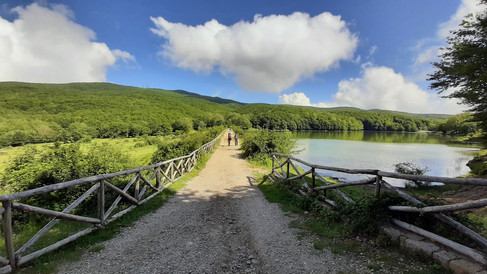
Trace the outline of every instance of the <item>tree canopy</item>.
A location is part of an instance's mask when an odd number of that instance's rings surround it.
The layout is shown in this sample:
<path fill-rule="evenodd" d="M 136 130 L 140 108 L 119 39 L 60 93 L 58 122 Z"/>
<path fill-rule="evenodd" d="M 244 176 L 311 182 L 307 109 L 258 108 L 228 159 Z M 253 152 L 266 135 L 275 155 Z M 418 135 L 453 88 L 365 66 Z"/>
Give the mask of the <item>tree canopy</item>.
<path fill-rule="evenodd" d="M 437 90 L 439 93 L 450 92 L 444 97 L 460 99 L 462 103 L 470 107 L 470 111 L 474 112 L 474 116 L 486 133 L 487 131 L 487 10 L 475 15 L 468 15 L 460 25 L 459 29 L 451 31 L 451 35 L 447 40 L 448 46 L 442 49 L 440 56 L 441 60 L 432 64 L 437 70 L 427 79 L 431 81 L 430 88 Z M 482 0 L 480 5 L 487 6 L 487 0 Z"/>

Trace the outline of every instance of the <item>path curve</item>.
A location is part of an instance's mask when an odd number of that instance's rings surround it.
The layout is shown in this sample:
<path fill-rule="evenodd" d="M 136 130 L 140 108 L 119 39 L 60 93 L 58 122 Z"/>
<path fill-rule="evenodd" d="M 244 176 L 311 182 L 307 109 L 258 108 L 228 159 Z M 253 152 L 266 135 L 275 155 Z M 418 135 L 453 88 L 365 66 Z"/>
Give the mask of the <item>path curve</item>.
<path fill-rule="evenodd" d="M 284 214 L 277 204 L 268 203 L 253 182 L 253 171 L 240 156 L 239 146 L 227 146 L 225 137 L 220 145 L 199 175 L 187 184 L 185 188 L 179 191 L 162 207 L 155 212 L 144 216 L 132 226 L 125 229 L 114 238 L 103 243 L 104 249 L 98 252 L 85 253 L 79 261 L 66 264 L 61 267 L 60 273 L 329 273 L 346 272 L 364 273 L 369 271 L 366 260 L 351 260 L 345 256 L 334 255 L 328 250 L 319 251 L 313 248 L 311 240 L 306 238 L 299 239 L 295 229 L 288 227 L 292 218 Z"/>

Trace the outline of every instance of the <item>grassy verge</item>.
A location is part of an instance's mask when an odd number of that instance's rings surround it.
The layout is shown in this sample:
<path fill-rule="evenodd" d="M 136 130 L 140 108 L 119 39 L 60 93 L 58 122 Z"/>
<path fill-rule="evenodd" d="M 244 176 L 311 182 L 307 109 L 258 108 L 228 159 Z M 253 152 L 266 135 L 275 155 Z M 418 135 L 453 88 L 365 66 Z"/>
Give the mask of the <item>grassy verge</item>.
<path fill-rule="evenodd" d="M 110 239 L 116 236 L 123 228 L 131 225 L 141 217 L 160 208 L 164 203 L 180 189 L 184 187 L 188 181 L 197 176 L 206 164 L 211 155 L 209 154 L 201 157 L 194 170 L 173 184 L 167 189 L 146 203 L 136 208 L 119 219 L 101 229 L 95 231 L 67 245 L 56 251 L 49 253 L 30 262 L 19 271 L 22 273 L 50 273 L 55 272 L 59 265 L 71 260 L 77 260 L 86 252 L 98 252 L 103 250 L 102 242 Z M 62 223 L 60 229 L 55 229 L 44 244 L 51 244 L 55 242 L 56 238 L 63 238 L 63 235 L 55 235 L 67 233 L 66 230 L 80 230 L 80 225 L 71 223 Z M 23 231 L 28 234 L 36 229 L 41 227 L 33 227 L 26 229 Z M 27 238 L 22 235 L 18 235 L 18 239 Z"/>
<path fill-rule="evenodd" d="M 398 247 L 388 237 L 378 233 L 376 220 L 371 220 L 381 214 L 380 211 L 371 208 L 384 208 L 391 196 L 374 203 L 358 201 L 356 206 L 352 206 L 336 211 L 324 208 L 313 198 L 298 196 L 280 181 L 273 183 L 264 175 L 260 180 L 259 188 L 270 203 L 279 203 L 283 211 L 298 214 L 297 218 L 290 223 L 291 227 L 300 229 L 300 237 L 312 236 L 314 240 L 313 247 L 318 250 L 327 249 L 333 253 L 339 255 L 353 254 L 359 257 L 365 257 L 371 262 L 367 267 L 372 271 L 385 271 L 398 268 L 405 273 L 448 273 L 448 271 L 436 264 L 432 260 L 402 251 L 398 251 Z M 358 190 L 354 188 L 355 194 L 364 197 L 370 195 L 369 190 Z"/>

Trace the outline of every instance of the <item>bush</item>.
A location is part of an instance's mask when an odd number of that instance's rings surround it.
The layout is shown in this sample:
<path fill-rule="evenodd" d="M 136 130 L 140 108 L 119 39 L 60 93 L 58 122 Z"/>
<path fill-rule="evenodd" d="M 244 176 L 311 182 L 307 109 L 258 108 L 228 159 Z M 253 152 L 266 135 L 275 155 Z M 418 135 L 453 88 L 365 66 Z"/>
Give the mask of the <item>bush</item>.
<path fill-rule="evenodd" d="M 388 212 L 388 206 L 393 205 L 397 205 L 403 202 L 402 198 L 385 192 L 380 198 L 370 197 L 359 200 L 354 203 L 347 203 L 342 205 L 339 210 L 339 215 L 345 218 L 351 232 L 355 234 L 359 234 L 376 235 L 381 224 L 388 222 L 390 215 Z"/>
<path fill-rule="evenodd" d="M 429 171 L 429 167 L 428 169 L 427 167 L 423 168 L 417 166 L 413 163 L 407 162 L 402 162 L 404 163 L 399 163 L 394 165 L 395 167 L 395 172 L 403 174 L 416 175 L 423 175 Z M 429 186 L 430 182 L 412 181 L 417 187 Z"/>
<path fill-rule="evenodd" d="M 223 132 L 224 127 L 213 127 L 213 128 L 187 133 L 181 136 L 179 140 L 164 142 L 157 145 L 158 147 L 152 158 L 152 163 L 156 163 L 175 158 L 187 155 L 200 147 L 204 144 L 213 140 L 222 130 Z"/>
<path fill-rule="evenodd" d="M 58 143 L 43 150 L 33 148 L 29 148 L 22 154 L 13 159 L 6 168 L 2 188 L 3 192 L 18 192 L 40 187 L 95 175 L 116 172 L 130 168 L 131 163 L 127 155 L 117 148 L 106 144 L 95 145 L 89 149 L 81 149 L 79 144 L 68 144 L 62 145 Z M 57 210 L 64 208 L 86 191 L 90 186 L 83 185 L 69 188 L 64 190 L 52 192 L 45 195 L 39 195 L 31 197 L 26 202 L 31 205 Z M 87 202 L 83 207 L 87 209 L 91 206 Z M 79 210 L 84 210 L 82 205 Z"/>
<path fill-rule="evenodd" d="M 270 158 L 270 153 L 275 153 L 290 154 L 295 145 L 295 143 L 291 138 L 290 132 L 280 132 L 265 130 L 246 132 L 241 146 L 244 157 L 257 161 L 264 161 Z"/>

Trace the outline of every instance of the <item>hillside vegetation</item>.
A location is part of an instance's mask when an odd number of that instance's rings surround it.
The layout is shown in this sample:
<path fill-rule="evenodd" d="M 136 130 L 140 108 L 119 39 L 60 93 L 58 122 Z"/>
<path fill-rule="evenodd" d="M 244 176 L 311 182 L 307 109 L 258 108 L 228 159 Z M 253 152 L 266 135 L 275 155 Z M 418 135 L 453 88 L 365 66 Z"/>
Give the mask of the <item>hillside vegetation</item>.
<path fill-rule="evenodd" d="M 222 125 L 283 130 L 367 130 L 390 131 L 413 131 L 437 129 L 444 121 L 411 114 L 379 111 L 366 111 L 350 108 L 323 109 L 283 105 L 253 104 L 245 104 L 221 98 L 204 96 L 181 90 L 173 91 L 158 89 L 146 89 L 105 83 L 39 84 L 11 82 L 2 82 L 0 86 L 0 147 L 57 141 L 71 142 L 83 139 L 147 136 L 161 136 L 180 131 L 184 132 Z"/>

